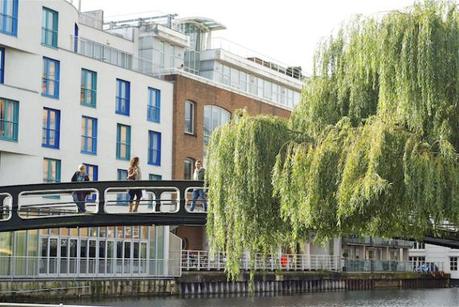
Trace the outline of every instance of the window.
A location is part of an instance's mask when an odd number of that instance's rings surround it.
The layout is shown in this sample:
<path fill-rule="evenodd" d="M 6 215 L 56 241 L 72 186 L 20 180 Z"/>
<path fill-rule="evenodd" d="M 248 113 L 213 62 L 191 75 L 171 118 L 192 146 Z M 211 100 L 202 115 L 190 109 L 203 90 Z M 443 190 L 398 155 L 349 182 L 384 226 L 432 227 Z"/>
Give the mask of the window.
<path fill-rule="evenodd" d="M 204 108 L 204 144 L 207 145 L 210 139 L 211 133 L 218 127 L 224 124 L 229 121 L 230 117 L 230 113 L 224 109 L 217 106 L 211 105 L 206 105 Z"/>
<path fill-rule="evenodd" d="M 413 249 L 425 249 L 425 243 L 423 242 L 414 242 L 413 247 Z"/>
<path fill-rule="evenodd" d="M 231 71 L 230 67 L 223 65 L 222 66 L 222 71 L 223 69 L 222 76 L 222 83 L 228 85 L 230 85 L 230 81 L 231 77 L 230 73 Z"/>
<path fill-rule="evenodd" d="M 195 105 L 193 102 L 189 101 L 185 101 L 185 133 L 192 134 L 194 134 L 194 125 L 195 109 Z"/>
<path fill-rule="evenodd" d="M 149 180 L 154 181 L 161 181 L 162 179 L 162 175 L 153 174 L 149 174 Z"/>
<path fill-rule="evenodd" d="M 418 271 L 423 264 L 425 264 L 425 257 L 423 256 L 410 256 L 409 258 L 408 256 L 408 260 L 411 264 L 413 269 L 413 271 Z"/>
<path fill-rule="evenodd" d="M 90 181 L 98 181 L 98 166 L 85 163 L 84 164 L 86 168 L 86 173 L 88 176 Z M 86 200 L 89 202 L 95 202 L 97 198 L 97 197 L 96 193 L 91 193 L 91 194 L 87 196 Z"/>
<path fill-rule="evenodd" d="M 75 22 L 74 27 L 74 52 L 77 53 L 78 53 L 78 48 L 79 32 L 79 28 L 77 24 Z"/>
<path fill-rule="evenodd" d="M 127 180 L 128 172 L 127 170 L 121 169 L 117 169 L 117 180 L 119 181 L 123 181 Z"/>
<path fill-rule="evenodd" d="M 149 131 L 148 162 L 148 164 L 159 166 L 161 165 L 161 133 L 153 131 Z"/>
<path fill-rule="evenodd" d="M 82 117 L 81 136 L 81 152 L 91 154 L 97 154 L 97 119 L 89 117 L 84 116 Z"/>
<path fill-rule="evenodd" d="M 117 87 L 116 92 L 116 113 L 129 116 L 130 110 L 130 82 L 118 79 L 116 81 Z"/>
<path fill-rule="evenodd" d="M 117 204 L 120 205 L 128 205 L 129 201 L 129 195 L 126 191 L 126 193 L 117 193 Z M 123 169 L 117 169 L 117 180 L 119 181 L 123 181 L 127 180 L 128 172 L 127 170 Z"/>
<path fill-rule="evenodd" d="M 195 160 L 191 158 L 188 158 L 184 160 L 184 179 L 187 180 L 191 180 L 193 175 L 193 169 L 195 162 Z"/>
<path fill-rule="evenodd" d="M 264 80 L 260 78 L 257 78 L 257 96 L 261 98 L 263 97 L 264 89 Z"/>
<path fill-rule="evenodd" d="M 458 271 L 458 258 L 457 256 L 455 257 L 450 257 L 450 271 Z"/>
<path fill-rule="evenodd" d="M 81 74 L 81 84 L 80 101 L 81 105 L 92 107 L 96 108 L 97 85 L 97 73 L 93 71 L 82 69 Z"/>
<path fill-rule="evenodd" d="M 43 7 L 42 16 L 42 44 L 48 46 L 52 47 L 57 48 L 58 36 L 58 12 L 45 7 Z"/>
<path fill-rule="evenodd" d="M 19 102 L 10 100 L 4 98 L 0 98 L 0 140 L 13 141 L 18 141 L 18 128 L 19 106 Z"/>
<path fill-rule="evenodd" d="M 246 92 L 247 90 L 248 84 L 247 77 L 247 73 L 241 71 L 240 74 L 240 83 L 239 88 L 244 91 Z"/>
<path fill-rule="evenodd" d="M 5 56 L 5 50 L 4 48 L 0 48 L 0 84 L 3 84 L 4 82 L 4 72 L 5 60 L 4 62 Z"/>
<path fill-rule="evenodd" d="M 86 168 L 86 173 L 91 181 L 98 181 L 98 167 L 97 165 L 93 165 L 84 163 L 84 164 Z"/>
<path fill-rule="evenodd" d="M 61 161 L 56 159 L 44 158 L 43 163 L 43 181 L 46 183 L 57 183 L 61 181 Z"/>
<path fill-rule="evenodd" d="M 17 26 L 18 4 L 18 0 L 2 0 L 0 3 L 0 32 L 8 35 L 17 36 Z"/>
<path fill-rule="evenodd" d="M 122 160 L 129 160 L 130 158 L 130 148 L 131 130 L 130 126 L 119 124 L 117 124 L 117 150 L 116 155 L 117 159 Z"/>
<path fill-rule="evenodd" d="M 263 92 L 263 96 L 265 99 L 272 100 L 272 82 L 266 81 L 264 81 Z"/>
<path fill-rule="evenodd" d="M 149 100 L 147 114 L 147 120 L 150 121 L 158 123 L 160 122 L 160 107 L 161 101 L 160 94 L 160 90 L 152 88 L 148 88 L 149 94 Z"/>
<path fill-rule="evenodd" d="M 44 57 L 43 60 L 43 66 L 42 89 L 42 95 L 54 98 L 59 98 L 59 75 L 60 65 L 59 61 Z"/>
<path fill-rule="evenodd" d="M 61 111 L 47 108 L 43 108 L 43 124 L 42 145 L 43 147 L 54 148 L 59 149 L 60 121 L 60 112 Z"/>

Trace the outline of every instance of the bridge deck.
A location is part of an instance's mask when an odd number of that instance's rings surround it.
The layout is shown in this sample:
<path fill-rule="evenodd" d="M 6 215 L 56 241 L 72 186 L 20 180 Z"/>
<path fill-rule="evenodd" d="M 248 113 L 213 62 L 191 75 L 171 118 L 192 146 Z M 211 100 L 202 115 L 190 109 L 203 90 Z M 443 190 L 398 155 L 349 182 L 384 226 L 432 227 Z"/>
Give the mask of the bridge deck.
<path fill-rule="evenodd" d="M 104 182 L 80 182 L 7 186 L 0 187 L 0 232 L 5 231 L 48 228 L 69 227 L 86 227 L 124 225 L 205 225 L 206 219 L 204 200 L 198 199 L 195 210 L 191 212 L 192 191 L 196 189 L 204 189 L 202 181 L 106 181 Z M 129 212 L 129 190 L 135 190 L 142 191 L 142 199 L 140 203 L 138 212 Z M 75 195 L 83 195 L 85 212 L 79 214 L 77 203 Z"/>

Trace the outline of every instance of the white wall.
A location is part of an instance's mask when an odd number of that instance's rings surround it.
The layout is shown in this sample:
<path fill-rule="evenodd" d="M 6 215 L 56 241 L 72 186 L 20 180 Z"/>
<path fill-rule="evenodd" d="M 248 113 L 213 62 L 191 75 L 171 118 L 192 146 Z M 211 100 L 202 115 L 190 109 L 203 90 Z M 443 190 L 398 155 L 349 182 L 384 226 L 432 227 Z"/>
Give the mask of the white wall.
<path fill-rule="evenodd" d="M 120 161 L 116 159 L 116 123 L 131 125 L 131 156 L 139 156 L 143 178 L 147 180 L 150 173 L 162 175 L 164 179 L 171 179 L 172 153 L 172 112 L 173 84 L 73 53 L 71 49 L 70 38 L 73 33 L 74 24 L 78 18 L 77 10 L 64 0 L 49 1 L 19 1 L 18 34 L 17 38 L 0 34 L 0 45 L 6 46 L 5 67 L 5 84 L 0 86 L 0 97 L 19 101 L 19 133 L 18 142 L 0 141 L 0 151 L 3 162 L 0 162 L 0 185 L 21 184 L 42 182 L 42 162 L 44 157 L 61 160 L 61 181 L 69 181 L 77 166 L 82 163 L 97 165 L 99 169 L 99 180 L 116 180 L 117 169 L 128 169 L 128 161 Z M 43 106 L 60 110 L 61 114 L 60 145 L 59 150 L 41 147 Z M 41 95 L 41 82 L 44 56 L 60 61 L 60 99 L 47 98 Z M 41 46 L 41 27 L 42 5 L 59 12 L 59 28 L 58 49 Z M 80 154 L 82 115 L 98 118 L 97 155 Z M 97 71 L 97 109 L 80 105 L 81 68 Z M 115 114 L 116 78 L 131 81 L 130 117 Z M 109 38 L 113 47 L 129 49 L 124 51 L 131 53 L 134 47 L 133 43 L 128 41 L 89 27 L 80 26 L 80 36 L 104 43 Z M 148 130 L 160 132 L 162 138 L 161 167 L 147 165 L 148 155 Z M 161 113 L 160 124 L 147 121 L 148 87 L 158 88 L 161 92 Z"/>
<path fill-rule="evenodd" d="M 434 245 L 429 244 L 425 244 L 425 249 L 409 249 L 409 256 L 414 257 L 425 257 L 425 261 L 428 262 L 442 263 L 444 271 L 451 274 L 451 279 L 459 279 L 459 271 L 450 271 L 450 257 L 459 257 L 459 249 L 451 249 L 451 248 Z"/>

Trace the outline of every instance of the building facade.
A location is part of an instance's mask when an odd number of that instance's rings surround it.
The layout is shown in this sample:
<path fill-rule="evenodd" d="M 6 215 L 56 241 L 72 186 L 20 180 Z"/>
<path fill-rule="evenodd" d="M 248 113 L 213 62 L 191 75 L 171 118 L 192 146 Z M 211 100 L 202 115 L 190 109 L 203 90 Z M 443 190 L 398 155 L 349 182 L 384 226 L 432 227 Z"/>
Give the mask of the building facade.
<path fill-rule="evenodd" d="M 130 158 L 139 156 L 143 179 L 170 179 L 172 175 L 172 111 L 173 87 L 171 83 L 141 72 L 133 66 L 133 59 L 138 51 L 136 42 L 94 27 L 93 20 L 81 13 L 68 1 L 38 1 L 4 0 L 0 7 L 0 103 L 0 185 L 6 185 L 49 182 L 68 182 L 80 164 L 85 164 L 90 180 L 125 180 Z M 169 233 L 169 227 L 150 226 L 140 227 L 110 227 L 24 231 L 0 234 L 0 260 L 2 268 L 19 276 L 54 275 L 106 275 L 136 273 L 155 275 L 166 274 L 167 260 L 173 257 L 171 248 L 180 249 L 180 239 Z M 127 203 L 122 202 L 118 211 L 127 211 Z M 152 264 L 151 259 L 164 261 Z"/>
<path fill-rule="evenodd" d="M 455 280 L 456 285 L 459 281 L 459 274 L 458 265 L 459 253 L 459 249 L 454 249 L 446 247 L 438 246 L 430 244 L 426 244 L 422 242 L 415 242 L 413 246 L 409 251 L 409 257 L 410 261 L 414 262 L 419 266 L 425 263 L 430 262 L 436 262 L 442 264 L 442 270 L 447 273 L 451 274 L 451 279 Z"/>
<path fill-rule="evenodd" d="M 212 46 L 212 33 L 226 27 L 208 18 L 194 18 L 176 19 L 174 15 L 111 22 L 105 24 L 103 11 L 81 12 L 68 0 L 47 1 L 4 0 L 0 9 L 0 185 L 63 182 L 69 181 L 79 165 L 84 164 L 91 180 L 126 180 L 129 159 L 139 156 L 143 179 L 191 179 L 195 159 L 204 159 L 206 143 L 213 129 L 229 120 L 235 109 L 245 108 L 252 114 L 272 114 L 287 117 L 299 98 L 302 82 L 301 71 L 264 60 L 260 56 L 237 54 L 227 49 Z M 0 234 L 0 261 L 5 272 L 14 272 L 14 276 L 108 276 L 128 274 L 167 275 L 182 241 L 167 227 L 152 226 L 135 226 L 34 230 Z M 126 194 L 115 197 L 118 212 L 127 211 Z M 39 199 L 44 203 L 66 201 L 65 196 L 48 195 Z M 203 228 L 198 228 L 198 236 L 189 240 L 201 248 L 205 239 Z M 175 232 L 188 242 L 189 232 L 177 228 Z M 70 211 L 78 211 L 72 203 Z"/>

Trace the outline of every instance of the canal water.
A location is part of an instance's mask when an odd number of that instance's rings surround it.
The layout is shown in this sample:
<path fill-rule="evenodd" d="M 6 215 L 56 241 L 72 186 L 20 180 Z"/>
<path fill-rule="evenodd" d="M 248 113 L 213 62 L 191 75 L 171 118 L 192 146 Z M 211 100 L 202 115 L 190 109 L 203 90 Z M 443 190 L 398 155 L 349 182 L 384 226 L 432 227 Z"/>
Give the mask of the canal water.
<path fill-rule="evenodd" d="M 360 291 L 353 291 L 327 292 L 287 295 L 270 295 L 272 294 L 251 296 L 243 295 L 221 296 L 191 297 L 187 298 L 169 297 L 159 297 L 125 298 L 97 300 L 85 300 L 65 302 L 67 304 L 76 304 L 98 306 L 148 307 L 244 307 L 292 307 L 315 306 L 334 306 L 338 307 L 353 306 L 373 306 L 377 307 L 390 306 L 406 306 L 451 307 L 449 306 L 459 307 L 459 288 L 449 288 L 447 289 L 384 289 Z"/>

